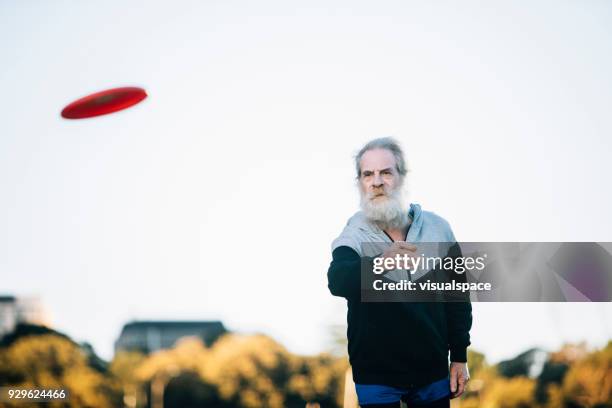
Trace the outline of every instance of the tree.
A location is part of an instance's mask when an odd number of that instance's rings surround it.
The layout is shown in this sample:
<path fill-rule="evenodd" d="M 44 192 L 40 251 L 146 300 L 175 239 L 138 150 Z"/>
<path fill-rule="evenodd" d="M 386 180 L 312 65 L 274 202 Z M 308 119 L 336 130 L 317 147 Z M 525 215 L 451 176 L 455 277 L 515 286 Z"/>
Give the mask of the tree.
<path fill-rule="evenodd" d="M 227 401 L 238 406 L 249 408 L 265 406 L 272 408 L 281 408 L 285 406 L 286 386 L 291 375 L 291 357 L 286 349 L 269 337 L 262 335 L 246 336 L 232 334 L 221 337 L 211 348 L 211 355 L 204 368 L 204 378 L 209 382 L 216 385 L 222 397 Z"/>
<path fill-rule="evenodd" d="M 142 361 L 134 371 L 134 375 L 150 392 L 151 401 L 152 405 L 163 400 L 165 407 L 186 407 L 193 406 L 222 407 L 223 404 L 215 385 L 206 381 L 203 376 L 204 369 L 210 358 L 210 352 L 205 346 L 200 338 L 194 337 L 180 339 L 173 348 L 168 350 L 161 350 L 152 354 Z"/>
<path fill-rule="evenodd" d="M 341 407 L 343 400 L 343 391 L 346 371 L 348 367 L 348 360 L 345 358 L 337 358 L 327 354 L 321 354 L 316 356 L 309 356 L 301 357 L 295 356 L 292 360 L 292 374 L 289 381 L 288 388 L 289 392 L 288 399 L 293 400 L 296 405 L 303 406 L 305 402 L 316 402 L 323 406 L 328 407 L 336 405 Z"/>
<path fill-rule="evenodd" d="M 591 353 L 582 359 L 575 362 L 569 369 L 565 376 L 562 387 L 562 390 L 566 404 L 590 407 L 603 407 L 612 405 L 612 340 L 601 350 Z"/>
<path fill-rule="evenodd" d="M 233 408 L 234 406 L 229 404 L 221 398 L 216 387 L 202 380 L 198 373 L 189 371 L 184 371 L 179 374 L 168 381 L 164 395 L 164 407 L 173 408 L 196 408 L 200 407 L 215 408 Z"/>
<path fill-rule="evenodd" d="M 517 376 L 509 379 L 500 377 L 495 380 L 488 383 L 487 388 L 484 392 L 481 401 L 481 406 L 485 407 L 508 408 L 529 408 L 535 405 L 534 399 L 535 381 L 526 377 Z"/>
<path fill-rule="evenodd" d="M 479 371 L 483 368 L 487 367 L 487 362 L 484 354 L 474 350 L 468 348 L 468 358 L 467 358 L 470 375 L 473 376 L 477 375 Z"/>
<path fill-rule="evenodd" d="M 119 393 L 115 385 L 103 374 L 89 365 L 88 356 L 78 345 L 66 338 L 52 334 L 21 337 L 13 342 L 3 353 L 3 376 L 8 380 L 7 385 L 18 387 L 67 389 L 69 393 L 69 403 L 50 403 L 49 406 L 101 407 L 99 408 L 119 406 Z M 40 406 L 38 402 L 32 406 Z"/>
<path fill-rule="evenodd" d="M 126 406 L 131 407 L 135 407 L 140 406 L 140 402 L 146 400 L 139 379 L 136 374 L 138 367 L 145 361 L 146 356 L 140 352 L 126 351 L 121 351 L 115 355 L 109 367 L 109 371 L 114 378 L 120 385 L 123 395 L 123 400 Z"/>

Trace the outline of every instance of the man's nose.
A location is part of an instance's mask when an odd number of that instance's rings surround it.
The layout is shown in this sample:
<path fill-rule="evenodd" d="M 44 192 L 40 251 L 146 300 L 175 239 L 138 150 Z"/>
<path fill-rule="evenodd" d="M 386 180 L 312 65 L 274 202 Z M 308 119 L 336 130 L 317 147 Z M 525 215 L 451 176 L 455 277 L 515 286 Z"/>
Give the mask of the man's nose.
<path fill-rule="evenodd" d="M 382 186 L 383 185 L 383 181 L 381 176 L 380 173 L 376 173 L 374 174 L 373 185 L 376 187 Z"/>

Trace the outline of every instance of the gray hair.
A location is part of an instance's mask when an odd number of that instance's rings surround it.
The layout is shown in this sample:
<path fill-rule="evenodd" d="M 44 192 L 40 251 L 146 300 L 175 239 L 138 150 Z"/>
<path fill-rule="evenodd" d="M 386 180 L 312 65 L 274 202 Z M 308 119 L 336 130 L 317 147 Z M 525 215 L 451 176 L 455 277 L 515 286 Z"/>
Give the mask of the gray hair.
<path fill-rule="evenodd" d="M 394 156 L 396 164 L 396 168 L 402 180 L 408 171 L 402 150 L 398 142 L 393 137 L 382 137 L 370 141 L 362 147 L 355 157 L 355 162 L 357 174 L 357 179 L 359 179 L 361 174 L 360 162 L 362 157 L 367 151 L 377 149 L 384 149 L 390 151 Z"/>

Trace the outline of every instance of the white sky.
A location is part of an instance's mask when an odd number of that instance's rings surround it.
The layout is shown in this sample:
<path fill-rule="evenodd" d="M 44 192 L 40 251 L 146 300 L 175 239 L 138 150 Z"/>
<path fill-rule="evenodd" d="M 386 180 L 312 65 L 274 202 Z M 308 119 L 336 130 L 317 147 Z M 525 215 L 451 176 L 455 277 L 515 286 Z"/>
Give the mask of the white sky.
<path fill-rule="evenodd" d="M 351 155 L 369 138 L 394 134 L 405 146 L 412 171 L 410 184 L 412 200 L 448 219 L 460 241 L 612 241 L 609 185 L 612 124 L 612 3 L 604 1 L 429 2 L 387 1 L 303 1 L 50 2 L 13 0 L 0 2 L 0 113 L 0 293 L 41 296 L 53 315 L 54 326 L 79 340 L 89 341 L 107 359 L 123 324 L 132 319 L 220 319 L 233 331 L 268 333 L 297 353 L 314 353 L 329 346 L 329 326 L 345 320 L 344 300 L 330 296 L 325 283 L 331 242 L 357 207 Z M 562 342 L 584 340 L 599 346 L 612 337 L 612 304 L 508 304 L 474 304 L 473 345 L 494 361 L 515 355 L 531 346 L 558 347 Z M 130 110 L 94 119 L 69 122 L 58 117 L 63 105 L 91 92 L 122 85 L 144 86 L 150 98 Z"/>

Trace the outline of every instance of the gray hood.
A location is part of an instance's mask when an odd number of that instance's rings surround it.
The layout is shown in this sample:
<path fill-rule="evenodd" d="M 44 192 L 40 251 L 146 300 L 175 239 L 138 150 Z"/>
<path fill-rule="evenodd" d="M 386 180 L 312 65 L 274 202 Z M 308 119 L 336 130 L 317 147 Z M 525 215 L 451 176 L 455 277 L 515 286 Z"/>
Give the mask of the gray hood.
<path fill-rule="evenodd" d="M 411 222 L 406 241 L 417 244 L 417 253 L 429 256 L 436 256 L 447 249 L 447 244 L 442 247 L 430 245 L 419 247 L 418 243 L 426 242 L 443 243 L 454 243 L 456 240 L 448 222 L 432 212 L 422 210 L 420 204 L 411 204 L 408 214 Z M 376 256 L 383 252 L 393 241 L 375 224 L 367 219 L 361 210 L 350 218 L 340 235 L 331 244 L 332 253 L 336 248 L 343 246 L 349 247 L 356 251 L 360 256 Z M 415 277 L 423 275 L 426 270 L 415 271 Z"/>

